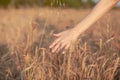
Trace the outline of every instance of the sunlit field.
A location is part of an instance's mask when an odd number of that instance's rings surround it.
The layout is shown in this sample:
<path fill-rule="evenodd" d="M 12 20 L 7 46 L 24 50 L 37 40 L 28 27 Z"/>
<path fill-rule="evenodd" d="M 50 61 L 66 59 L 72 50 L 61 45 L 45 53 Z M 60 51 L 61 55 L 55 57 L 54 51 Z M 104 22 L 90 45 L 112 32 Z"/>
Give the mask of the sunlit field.
<path fill-rule="evenodd" d="M 75 45 L 70 47 L 70 49 L 66 51 L 62 50 L 58 53 L 52 53 L 50 49 L 49 50 L 49 45 L 56 39 L 53 37 L 53 33 L 57 33 L 73 27 L 85 17 L 90 11 L 90 9 L 71 9 L 39 8 L 11 9 L 13 8 L 9 9 L 0 9 L 0 80 L 120 80 L 120 10 L 118 9 L 113 10 L 105 15 L 90 28 L 79 37 L 78 41 L 76 41 Z"/>

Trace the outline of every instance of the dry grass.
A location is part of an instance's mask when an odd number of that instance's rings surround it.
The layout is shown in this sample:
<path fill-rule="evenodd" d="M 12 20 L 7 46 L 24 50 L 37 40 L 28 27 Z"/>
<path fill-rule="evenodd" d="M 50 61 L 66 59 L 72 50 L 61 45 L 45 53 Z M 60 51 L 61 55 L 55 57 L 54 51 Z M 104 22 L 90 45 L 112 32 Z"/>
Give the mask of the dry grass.
<path fill-rule="evenodd" d="M 94 24 L 92 28 L 82 35 L 76 43 L 76 46 L 70 48 L 65 54 L 61 54 L 62 50 L 59 54 L 52 53 L 48 47 L 49 45 L 54 39 L 51 35 L 55 32 L 58 32 L 62 30 L 64 30 L 70 27 L 63 27 L 66 26 L 72 26 L 74 25 L 87 14 L 90 10 L 81 10 L 63 9 L 65 10 L 57 9 L 50 9 L 44 8 L 42 9 L 21 9 L 17 10 L 13 9 L 5 10 L 0 9 L 0 18 L 1 16 L 0 25 L 0 80 L 120 80 L 120 41 L 120 18 L 119 11 L 115 10 L 110 13 L 106 15 L 95 24 Z"/>

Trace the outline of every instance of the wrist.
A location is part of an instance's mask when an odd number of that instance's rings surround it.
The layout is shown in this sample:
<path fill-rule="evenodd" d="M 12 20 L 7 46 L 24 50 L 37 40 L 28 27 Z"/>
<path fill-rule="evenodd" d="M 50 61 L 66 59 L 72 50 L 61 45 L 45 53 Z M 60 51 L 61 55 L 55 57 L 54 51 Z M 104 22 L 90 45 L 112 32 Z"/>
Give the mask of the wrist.
<path fill-rule="evenodd" d="M 77 35 L 81 35 L 87 28 L 87 26 L 83 24 L 84 25 L 79 24 L 78 25 L 73 28 L 73 29 Z"/>
<path fill-rule="evenodd" d="M 77 37 L 81 34 L 77 28 L 75 27 L 71 29 L 71 33 L 75 36 Z"/>

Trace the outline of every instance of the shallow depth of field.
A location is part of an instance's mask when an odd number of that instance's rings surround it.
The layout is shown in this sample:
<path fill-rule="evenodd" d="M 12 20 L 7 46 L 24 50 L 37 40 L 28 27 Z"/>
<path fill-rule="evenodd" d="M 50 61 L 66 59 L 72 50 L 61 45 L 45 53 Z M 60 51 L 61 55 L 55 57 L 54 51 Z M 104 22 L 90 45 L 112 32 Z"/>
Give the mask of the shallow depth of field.
<path fill-rule="evenodd" d="M 89 29 L 81 35 L 80 36 L 74 47 L 72 47 L 67 51 L 63 54 L 63 50 L 60 51 L 62 52 L 56 53 L 52 53 L 48 46 L 56 39 L 53 37 L 53 33 L 57 33 L 73 27 L 85 17 L 90 11 L 90 9 L 63 9 L 57 8 L 59 9 L 53 8 L 25 8 L 17 9 L 11 8 L 13 9 L 0 9 L 0 80 L 120 80 L 120 9 L 117 9 L 113 10 L 105 15 L 98 21 Z"/>

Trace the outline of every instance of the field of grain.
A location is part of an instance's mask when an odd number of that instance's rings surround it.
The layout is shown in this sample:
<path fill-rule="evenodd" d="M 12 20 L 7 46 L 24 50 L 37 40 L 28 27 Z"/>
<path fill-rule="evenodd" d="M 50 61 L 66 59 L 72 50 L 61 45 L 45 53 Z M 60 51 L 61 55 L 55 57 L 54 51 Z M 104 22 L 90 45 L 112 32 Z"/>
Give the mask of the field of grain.
<path fill-rule="evenodd" d="M 113 10 L 105 15 L 98 21 L 89 29 L 86 32 L 81 35 L 73 49 L 68 50 L 65 54 L 62 54 L 63 51 L 60 52 L 56 54 L 50 52 L 52 51 L 48 48 L 50 44 L 54 41 L 53 33 L 57 33 L 59 32 L 73 27 L 85 17 L 90 11 L 90 9 L 83 10 L 81 9 L 62 9 L 40 8 L 27 8 L 25 9 L 0 9 L 0 64 L 0 80 L 120 80 L 120 14 L 119 16 L 120 9 L 114 10 Z"/>

